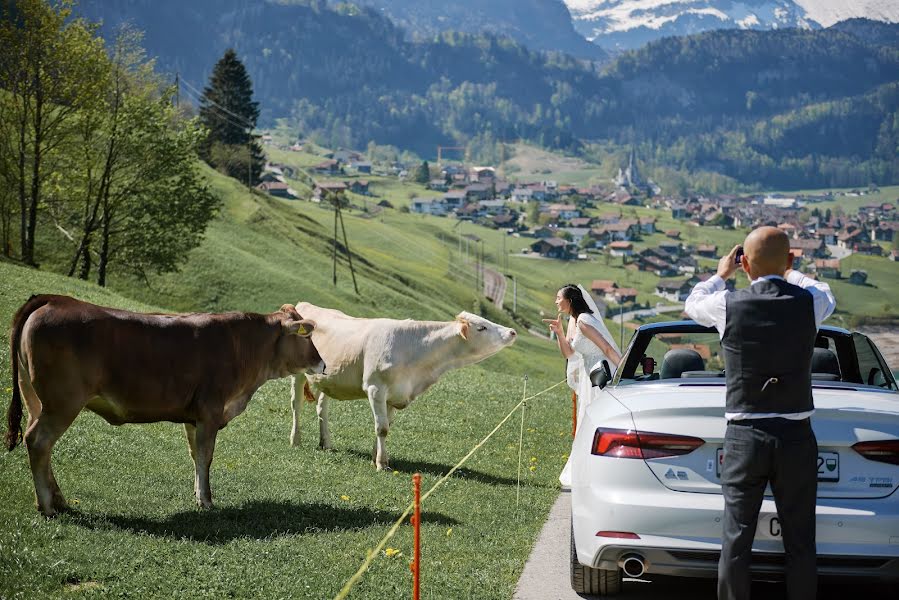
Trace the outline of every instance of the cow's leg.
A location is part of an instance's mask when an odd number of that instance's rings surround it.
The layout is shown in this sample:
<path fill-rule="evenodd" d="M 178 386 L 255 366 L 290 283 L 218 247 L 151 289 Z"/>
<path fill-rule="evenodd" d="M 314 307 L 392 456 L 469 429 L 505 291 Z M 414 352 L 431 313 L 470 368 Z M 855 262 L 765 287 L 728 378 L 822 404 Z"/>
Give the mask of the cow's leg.
<path fill-rule="evenodd" d="M 386 399 L 386 390 L 374 385 L 370 385 L 367 389 L 369 399 L 375 423 L 376 439 L 373 453 L 373 457 L 377 470 L 383 470 L 388 468 L 388 456 L 386 448 L 386 437 L 389 431 L 389 424 L 388 411 Z"/>
<path fill-rule="evenodd" d="M 217 423 L 197 422 L 195 430 L 195 454 L 194 458 L 196 474 L 196 492 L 198 505 L 203 508 L 212 508 L 212 497 L 209 479 L 209 473 L 213 455 L 218 428 Z"/>
<path fill-rule="evenodd" d="M 195 496 L 199 499 L 199 469 L 197 465 L 196 434 L 196 428 L 193 424 L 185 423 L 184 426 L 190 456 L 195 465 Z"/>
<path fill-rule="evenodd" d="M 300 442 L 300 419 L 303 403 L 304 405 L 304 394 L 303 387 L 306 381 L 305 377 L 295 375 L 290 377 L 292 382 L 291 393 L 292 419 L 292 427 L 290 437 L 290 444 L 294 447 L 299 446 Z"/>
<path fill-rule="evenodd" d="M 319 447 L 323 450 L 328 450 L 332 449 L 328 421 L 329 417 L 328 407 L 329 403 L 329 398 L 322 391 L 318 397 L 316 409 L 318 419 L 320 436 Z"/>
<path fill-rule="evenodd" d="M 56 442 L 70 425 L 80 411 L 82 403 L 77 403 L 69 407 L 64 406 L 57 410 L 44 408 L 36 418 L 32 419 L 24 437 L 34 481 L 37 506 L 41 513 L 48 517 L 52 517 L 59 512 L 67 510 L 68 506 L 57 483 L 51 467 L 51 451 Z"/>

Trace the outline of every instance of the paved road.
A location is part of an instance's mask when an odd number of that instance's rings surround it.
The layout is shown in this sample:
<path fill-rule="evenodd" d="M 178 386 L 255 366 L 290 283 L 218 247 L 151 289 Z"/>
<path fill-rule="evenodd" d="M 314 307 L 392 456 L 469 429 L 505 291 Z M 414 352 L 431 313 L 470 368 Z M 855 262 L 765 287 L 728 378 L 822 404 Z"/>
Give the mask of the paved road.
<path fill-rule="evenodd" d="M 513 600 L 577 600 L 593 597 L 576 594 L 570 587 L 569 568 L 570 495 L 563 491 L 555 503 L 527 562 L 514 594 Z M 716 582 L 711 579 L 689 579 L 648 576 L 644 579 L 625 579 L 623 590 L 619 597 L 628 600 L 691 600 L 714 599 L 716 595 Z M 844 600 L 853 596 L 873 600 L 883 598 L 896 598 L 886 586 L 861 586 L 827 581 L 819 587 L 818 600 Z M 753 597 L 768 600 L 778 600 L 785 599 L 784 585 L 780 583 L 754 582 L 753 587 Z"/>
<path fill-rule="evenodd" d="M 507 284 L 505 276 L 501 273 L 485 266 L 483 269 L 483 276 L 484 296 L 492 301 L 497 308 L 502 309 L 503 307 L 505 293 Z"/>
<path fill-rule="evenodd" d="M 842 248 L 836 245 L 826 245 L 827 249 L 831 252 L 831 258 L 842 259 L 848 258 L 853 253 L 851 249 Z"/>

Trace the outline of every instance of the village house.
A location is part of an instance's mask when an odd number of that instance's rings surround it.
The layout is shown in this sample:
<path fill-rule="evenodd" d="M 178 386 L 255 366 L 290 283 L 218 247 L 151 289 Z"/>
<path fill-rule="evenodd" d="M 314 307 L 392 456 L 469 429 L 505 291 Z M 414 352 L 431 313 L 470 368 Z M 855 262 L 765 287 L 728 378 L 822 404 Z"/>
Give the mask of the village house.
<path fill-rule="evenodd" d="M 356 194 L 363 195 L 369 195 L 369 180 L 351 180 L 347 185 L 349 191 Z"/>
<path fill-rule="evenodd" d="M 608 244 L 609 253 L 613 257 L 626 257 L 634 255 L 633 245 L 631 242 L 623 241 L 615 241 Z"/>
<path fill-rule="evenodd" d="M 313 171 L 319 174 L 336 175 L 340 173 L 340 166 L 338 161 L 333 159 L 328 159 L 318 164 L 313 167 Z"/>
<path fill-rule="evenodd" d="M 859 243 L 865 241 L 867 238 L 863 229 L 851 229 L 838 234 L 837 239 L 837 246 L 844 249 L 848 249 L 852 250 Z"/>
<path fill-rule="evenodd" d="M 427 188 L 433 191 L 447 192 L 449 190 L 449 186 L 445 179 L 440 178 L 436 178 L 429 181 Z"/>
<path fill-rule="evenodd" d="M 466 204 L 466 195 L 464 191 L 457 190 L 453 190 L 443 194 L 443 199 L 449 209 L 452 210 L 460 208 Z"/>
<path fill-rule="evenodd" d="M 701 244 L 697 246 L 696 253 L 700 256 L 706 258 L 718 258 L 718 250 L 717 245 L 711 244 Z"/>
<path fill-rule="evenodd" d="M 801 238 L 803 239 L 790 239 L 790 250 L 796 254 L 797 252 L 801 255 L 811 260 L 815 258 L 823 258 L 827 256 L 827 251 L 825 243 L 823 239 Z"/>
<path fill-rule="evenodd" d="M 350 166 L 358 173 L 371 174 L 372 170 L 372 163 L 367 161 L 353 161 Z"/>
<path fill-rule="evenodd" d="M 471 167 L 470 174 L 470 181 L 489 185 L 496 179 L 495 168 L 491 167 Z"/>
<path fill-rule="evenodd" d="M 557 215 L 560 219 L 567 220 L 581 216 L 581 211 L 573 204 L 550 204 L 545 207 L 541 207 L 541 212 L 548 212 Z"/>
<path fill-rule="evenodd" d="M 288 199 L 296 199 L 299 197 L 297 193 L 289 187 L 286 183 L 278 181 L 265 181 L 255 186 L 255 189 L 269 194 L 273 196 Z"/>
<path fill-rule="evenodd" d="M 569 243 L 565 240 L 556 237 L 539 240 L 530 245 L 531 251 L 547 258 L 564 259 L 576 258 L 568 249 Z"/>
<path fill-rule="evenodd" d="M 667 230 L 665 233 L 666 237 L 671 238 L 669 239 L 679 240 L 681 237 L 681 232 L 678 230 Z"/>
<path fill-rule="evenodd" d="M 589 228 L 593 220 L 589 217 L 578 217 L 569 220 L 569 225 L 572 227 L 585 228 Z"/>
<path fill-rule="evenodd" d="M 820 239 L 827 245 L 836 245 L 837 239 L 837 233 L 834 228 L 826 227 L 820 227 L 815 229 L 814 236 L 815 238 Z"/>
<path fill-rule="evenodd" d="M 466 200 L 471 201 L 478 201 L 490 199 L 492 194 L 490 186 L 482 184 L 471 184 L 466 186 L 464 190 Z"/>
<path fill-rule="evenodd" d="M 638 290 L 634 288 L 616 288 L 611 291 L 612 301 L 619 305 L 636 302 L 638 293 Z"/>
<path fill-rule="evenodd" d="M 611 280 L 594 280 L 591 284 L 591 292 L 594 296 L 598 296 L 604 299 L 608 302 L 615 302 L 615 298 L 613 294 L 613 291 L 618 288 L 617 283 Z"/>
<path fill-rule="evenodd" d="M 462 220 L 473 220 L 481 218 L 485 216 L 484 210 L 480 207 L 478 203 L 469 203 L 457 208 L 456 207 L 455 212 L 457 219 Z"/>
<path fill-rule="evenodd" d="M 570 236 L 571 240 L 574 244 L 579 245 L 584 238 L 590 234 L 590 228 L 568 227 L 561 227 L 556 230 L 562 232 L 566 232 Z"/>
<path fill-rule="evenodd" d="M 641 255 L 637 260 L 638 269 L 644 271 L 652 273 L 660 277 L 669 277 L 677 274 L 677 269 L 670 263 L 658 257 L 650 255 Z"/>
<path fill-rule="evenodd" d="M 487 199 L 478 201 L 478 204 L 486 215 L 496 215 L 505 212 L 505 202 L 500 199 L 493 200 Z"/>
<path fill-rule="evenodd" d="M 815 273 L 820 277 L 835 279 L 841 279 L 840 263 L 840 259 L 817 259 L 813 262 Z"/>
<path fill-rule="evenodd" d="M 507 213 L 498 215 L 492 217 L 491 222 L 493 226 L 499 229 L 512 229 L 517 228 L 519 215 L 515 213 Z"/>
<path fill-rule="evenodd" d="M 316 182 L 313 194 L 313 200 L 319 202 L 326 198 L 327 195 L 332 194 L 340 194 L 346 191 L 347 187 L 344 182 L 336 181 L 329 181 L 327 182 Z"/>
<path fill-rule="evenodd" d="M 526 188 L 515 188 L 511 191 L 510 198 L 512 202 L 521 203 L 525 203 L 529 202 L 534 199 L 534 194 L 533 190 Z"/>
<path fill-rule="evenodd" d="M 656 285 L 656 295 L 675 302 L 681 302 L 686 300 L 692 288 L 689 282 L 685 280 L 665 279 L 660 279 Z"/>
<path fill-rule="evenodd" d="M 899 229 L 899 222 L 894 221 L 890 222 L 880 222 L 877 227 L 872 228 L 871 233 L 871 241 L 883 241 L 892 242 L 897 229 Z"/>
<path fill-rule="evenodd" d="M 615 223 L 611 224 L 606 224 L 592 229 L 591 236 L 603 244 L 615 241 L 631 241 L 635 236 L 635 227 L 627 223 Z"/>
<path fill-rule="evenodd" d="M 429 198 L 417 197 L 412 199 L 410 207 L 411 212 L 430 215 L 441 216 L 445 216 L 448 211 L 445 202 L 440 198 Z"/>
<path fill-rule="evenodd" d="M 883 253 L 883 248 L 879 244 L 866 242 L 855 243 L 853 249 L 856 253 L 875 256 L 881 256 Z"/>
<path fill-rule="evenodd" d="M 867 285 L 868 272 L 856 269 L 851 272 L 848 280 L 850 284 L 859 285 Z"/>

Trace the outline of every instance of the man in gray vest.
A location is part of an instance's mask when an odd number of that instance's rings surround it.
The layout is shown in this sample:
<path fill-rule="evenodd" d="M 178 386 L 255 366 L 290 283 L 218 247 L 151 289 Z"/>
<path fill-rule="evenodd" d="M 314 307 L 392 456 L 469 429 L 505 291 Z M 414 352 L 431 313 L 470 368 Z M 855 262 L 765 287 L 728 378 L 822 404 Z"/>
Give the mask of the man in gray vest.
<path fill-rule="evenodd" d="M 749 598 L 751 549 L 766 485 L 770 483 L 780 521 L 786 557 L 786 585 L 789 599 L 815 599 L 816 587 L 815 511 L 817 486 L 817 442 L 809 420 L 814 411 L 811 383 L 811 363 L 818 327 L 833 311 L 836 303 L 828 285 L 809 278 L 792 269 L 793 259 L 787 234 L 774 227 L 761 227 L 751 232 L 744 241 L 742 258 L 738 256 L 739 245 L 719 261 L 716 276 L 696 285 L 686 302 L 686 314 L 702 325 L 713 326 L 719 331 L 725 361 L 727 425 L 721 481 L 725 504 L 717 597 L 722 600 Z M 734 292 L 725 291 L 725 281 L 742 267 L 752 284 Z"/>

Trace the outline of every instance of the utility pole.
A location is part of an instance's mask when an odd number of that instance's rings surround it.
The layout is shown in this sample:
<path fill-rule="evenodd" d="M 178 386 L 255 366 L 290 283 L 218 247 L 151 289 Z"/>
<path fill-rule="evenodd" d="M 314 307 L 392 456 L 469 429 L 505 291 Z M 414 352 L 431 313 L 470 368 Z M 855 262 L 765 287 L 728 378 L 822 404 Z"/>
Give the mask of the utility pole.
<path fill-rule="evenodd" d="M 175 103 L 175 107 L 179 109 L 180 103 L 180 73 L 176 72 L 175 79 L 175 98 L 174 96 Z"/>

